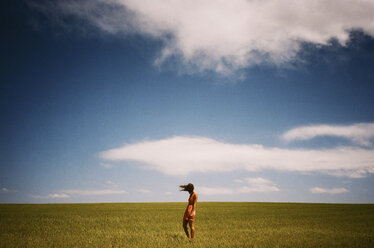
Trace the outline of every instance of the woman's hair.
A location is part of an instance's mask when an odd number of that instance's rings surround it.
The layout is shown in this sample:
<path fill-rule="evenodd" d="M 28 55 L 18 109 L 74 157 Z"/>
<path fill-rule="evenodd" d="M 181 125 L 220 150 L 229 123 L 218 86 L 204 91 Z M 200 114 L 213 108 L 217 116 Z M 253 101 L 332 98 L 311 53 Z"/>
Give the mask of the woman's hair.
<path fill-rule="evenodd" d="M 192 192 L 194 189 L 194 185 L 191 183 L 190 183 L 186 185 L 180 185 L 179 188 L 180 186 L 180 191 L 185 191 Z"/>

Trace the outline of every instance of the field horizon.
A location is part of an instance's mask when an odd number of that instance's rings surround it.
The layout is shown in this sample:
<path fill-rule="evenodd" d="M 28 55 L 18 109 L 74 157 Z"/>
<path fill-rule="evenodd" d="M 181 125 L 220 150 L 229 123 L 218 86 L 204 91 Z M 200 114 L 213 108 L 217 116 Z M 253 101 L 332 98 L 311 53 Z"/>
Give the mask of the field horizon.
<path fill-rule="evenodd" d="M 64 203 L 54 204 L 50 203 L 38 204 L 0 204 L 0 233 L 1 247 L 191 247 L 182 229 L 182 217 L 187 202 L 160 202 L 158 203 L 78 203 L 70 204 Z M 294 203 L 232 202 L 199 202 L 197 206 L 197 212 L 195 224 L 196 232 L 194 247 L 374 247 L 374 204 Z"/>
<path fill-rule="evenodd" d="M 57 204 L 55 205 L 62 204 L 113 204 L 140 203 L 138 204 L 145 203 L 156 203 L 154 204 L 161 203 L 188 203 L 185 201 L 132 201 L 126 202 L 115 201 L 111 202 L 47 202 L 43 203 L 23 202 L 10 202 L 0 203 L 0 205 L 21 205 L 23 204 L 28 205 L 28 204 L 32 205 Z M 331 204 L 356 205 L 373 205 L 374 207 L 374 203 L 370 202 L 310 202 L 278 201 L 200 201 L 199 199 L 199 203 L 266 203 L 273 204 L 271 203 L 278 204 Z"/>

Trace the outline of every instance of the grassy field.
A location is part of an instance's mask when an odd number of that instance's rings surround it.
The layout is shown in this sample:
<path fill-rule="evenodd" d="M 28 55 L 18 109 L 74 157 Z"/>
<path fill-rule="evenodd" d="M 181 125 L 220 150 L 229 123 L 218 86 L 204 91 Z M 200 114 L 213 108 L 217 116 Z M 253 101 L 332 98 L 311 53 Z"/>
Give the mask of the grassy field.
<path fill-rule="evenodd" d="M 127 203 L 105 204 L 0 204 L 0 247 L 161 247 L 261 247 L 374 247 L 374 205 L 324 204 L 260 203 L 203 203 L 198 203 L 196 220 L 195 224 L 196 234 L 195 240 L 191 245 L 184 234 L 182 227 L 182 218 L 186 203 Z"/>

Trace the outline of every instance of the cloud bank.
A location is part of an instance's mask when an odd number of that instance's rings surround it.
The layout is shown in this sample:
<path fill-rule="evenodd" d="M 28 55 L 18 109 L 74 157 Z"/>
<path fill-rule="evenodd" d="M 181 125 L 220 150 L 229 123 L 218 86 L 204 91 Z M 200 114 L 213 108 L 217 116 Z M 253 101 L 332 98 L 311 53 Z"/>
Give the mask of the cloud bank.
<path fill-rule="evenodd" d="M 141 142 L 133 144 L 127 144 L 121 147 L 105 151 L 99 154 L 102 159 L 110 161 L 132 161 L 143 167 L 170 175 L 179 176 L 187 175 L 191 173 L 226 172 L 240 170 L 252 171 L 269 170 L 307 172 L 315 172 L 337 176 L 360 177 L 365 177 L 370 173 L 374 173 L 374 150 L 349 147 L 340 147 L 332 149 L 286 149 L 267 147 L 254 144 L 231 144 L 204 137 L 190 137 L 179 136 L 165 139 Z"/>
<path fill-rule="evenodd" d="M 339 194 L 348 192 L 348 190 L 344 188 L 330 188 L 332 189 L 327 188 L 313 187 L 315 188 L 311 188 L 310 191 L 314 194 Z"/>
<path fill-rule="evenodd" d="M 304 126 L 292 129 L 285 133 L 282 137 L 285 141 L 306 140 L 312 139 L 320 136 L 333 136 L 347 139 L 359 145 L 368 146 L 372 145 L 371 139 L 374 139 L 374 123 L 357 123 L 359 124 L 345 125 L 318 125 Z"/>
<path fill-rule="evenodd" d="M 56 20 L 56 14 L 62 14 L 63 18 L 70 17 L 82 19 L 91 25 L 106 33 L 123 36 L 135 34 L 162 41 L 164 45 L 155 64 L 160 64 L 169 58 L 179 58 L 183 65 L 200 71 L 211 70 L 223 74 L 228 74 L 240 69 L 256 64 L 269 63 L 277 65 L 281 65 L 295 59 L 300 49 L 301 42 L 307 42 L 319 45 L 327 45 L 331 39 L 335 39 L 343 46 L 349 39 L 349 32 L 354 29 L 361 30 L 370 36 L 374 36 L 374 28 L 372 16 L 374 12 L 374 2 L 370 0 L 276 0 L 230 0 L 116 0 L 70 0 L 36 6 L 46 12 L 53 12 L 51 16 Z"/>

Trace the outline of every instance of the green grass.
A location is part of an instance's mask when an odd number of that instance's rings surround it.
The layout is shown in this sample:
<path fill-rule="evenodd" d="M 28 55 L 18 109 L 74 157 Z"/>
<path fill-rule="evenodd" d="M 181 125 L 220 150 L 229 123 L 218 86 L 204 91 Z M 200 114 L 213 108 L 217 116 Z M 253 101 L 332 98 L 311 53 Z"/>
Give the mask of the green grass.
<path fill-rule="evenodd" d="M 0 247 L 153 247 L 253 247 L 374 247 L 374 204 L 312 204 L 278 203 L 213 203 L 199 202 L 197 208 L 197 212 L 195 225 L 196 231 L 195 243 L 190 244 L 184 234 L 182 227 L 182 219 L 186 203 L 131 203 L 97 204 L 0 204 Z"/>

